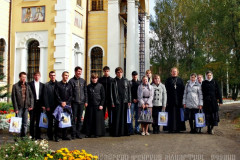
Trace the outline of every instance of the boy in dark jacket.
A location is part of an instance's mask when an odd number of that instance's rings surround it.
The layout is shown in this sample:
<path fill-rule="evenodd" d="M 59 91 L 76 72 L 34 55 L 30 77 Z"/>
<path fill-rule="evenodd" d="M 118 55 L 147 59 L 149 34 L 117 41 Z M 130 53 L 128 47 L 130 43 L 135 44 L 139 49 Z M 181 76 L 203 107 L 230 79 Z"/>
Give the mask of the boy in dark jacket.
<path fill-rule="evenodd" d="M 98 74 L 94 73 L 91 76 L 91 82 L 87 87 L 87 91 L 88 97 L 87 101 L 85 118 L 84 118 L 86 129 L 86 138 L 91 137 L 89 136 L 93 135 L 96 137 L 103 136 L 105 135 L 104 116 L 102 112 L 105 99 L 105 93 L 104 88 L 102 84 L 98 83 Z"/>

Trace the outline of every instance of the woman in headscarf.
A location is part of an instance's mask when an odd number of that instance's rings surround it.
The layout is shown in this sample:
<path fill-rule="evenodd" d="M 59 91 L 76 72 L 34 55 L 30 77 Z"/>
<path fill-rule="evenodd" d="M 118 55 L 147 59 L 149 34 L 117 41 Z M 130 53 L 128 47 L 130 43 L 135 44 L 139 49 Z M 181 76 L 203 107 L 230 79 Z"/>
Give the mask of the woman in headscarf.
<path fill-rule="evenodd" d="M 185 109 L 188 110 L 186 113 L 189 113 L 189 122 L 191 130 L 190 133 L 195 133 L 199 131 L 198 128 L 195 127 L 195 114 L 199 112 L 202 108 L 203 102 L 202 97 L 202 93 L 201 86 L 197 81 L 197 75 L 198 74 L 194 73 L 192 75 L 191 73 L 190 79 L 187 83 L 185 87 L 185 89 L 183 99 L 183 104 Z"/>
<path fill-rule="evenodd" d="M 206 75 L 205 82 L 204 80 L 202 84 L 203 102 L 203 110 L 205 114 L 206 120 L 206 124 L 208 127 L 208 133 L 210 134 L 214 134 L 213 128 L 215 127 L 213 126 L 218 126 L 219 119 L 219 115 L 218 113 L 220 104 L 222 104 L 222 96 L 218 85 L 216 81 L 214 80 L 213 79 L 213 74 L 211 71 L 207 71 L 205 77 Z"/>

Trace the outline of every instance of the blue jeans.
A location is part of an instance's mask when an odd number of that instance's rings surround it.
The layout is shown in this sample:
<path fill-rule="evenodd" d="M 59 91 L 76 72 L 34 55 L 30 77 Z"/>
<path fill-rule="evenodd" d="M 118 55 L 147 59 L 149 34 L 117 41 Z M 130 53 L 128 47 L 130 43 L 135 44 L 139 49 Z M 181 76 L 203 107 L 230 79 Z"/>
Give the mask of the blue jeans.
<path fill-rule="evenodd" d="M 131 106 L 131 115 L 132 123 L 128 124 L 129 132 L 129 133 L 133 133 L 133 115 L 135 119 L 135 131 L 139 132 L 139 128 L 138 117 L 138 112 L 139 106 L 138 108 L 138 103 L 132 103 Z M 134 113 L 135 111 L 135 115 Z"/>
<path fill-rule="evenodd" d="M 22 124 L 20 136 L 23 137 L 25 137 L 27 133 L 27 129 L 28 119 L 28 109 L 26 108 L 21 108 L 18 110 L 18 114 L 16 114 L 18 118 L 19 117 L 22 118 Z"/>

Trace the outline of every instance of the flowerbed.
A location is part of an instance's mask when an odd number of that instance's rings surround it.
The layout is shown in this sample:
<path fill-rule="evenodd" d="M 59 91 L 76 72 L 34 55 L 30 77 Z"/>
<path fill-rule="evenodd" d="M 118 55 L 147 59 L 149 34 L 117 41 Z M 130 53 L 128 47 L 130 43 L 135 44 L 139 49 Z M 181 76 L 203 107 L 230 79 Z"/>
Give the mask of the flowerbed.
<path fill-rule="evenodd" d="M 62 149 L 58 150 L 55 152 L 51 154 L 47 154 L 47 155 L 44 160 L 97 160 L 98 158 L 98 156 L 93 156 L 93 155 L 88 153 L 84 150 L 78 151 L 80 150 L 76 150 L 70 151 L 66 148 L 60 148 Z"/>
<path fill-rule="evenodd" d="M 33 141 L 32 142 L 31 137 L 27 137 L 23 138 L 17 138 L 15 143 L 11 143 L 5 144 L 0 146 L 0 159 L 3 160 L 98 160 L 98 156 L 95 156 L 86 152 L 85 150 L 76 150 L 70 151 L 66 148 L 62 148 L 56 151 L 50 150 L 48 145 L 48 141 L 46 140 L 37 141 Z"/>

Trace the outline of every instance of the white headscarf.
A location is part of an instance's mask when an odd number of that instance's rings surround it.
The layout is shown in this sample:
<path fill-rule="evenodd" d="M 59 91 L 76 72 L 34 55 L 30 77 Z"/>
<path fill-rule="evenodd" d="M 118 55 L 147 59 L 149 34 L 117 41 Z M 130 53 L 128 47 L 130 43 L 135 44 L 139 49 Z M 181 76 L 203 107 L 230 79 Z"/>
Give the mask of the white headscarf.
<path fill-rule="evenodd" d="M 210 81 L 213 79 L 213 73 L 211 71 L 207 71 L 205 75 L 205 80 Z M 210 79 L 207 78 L 207 74 L 208 74 L 211 73 L 212 74 L 212 78 Z"/>

